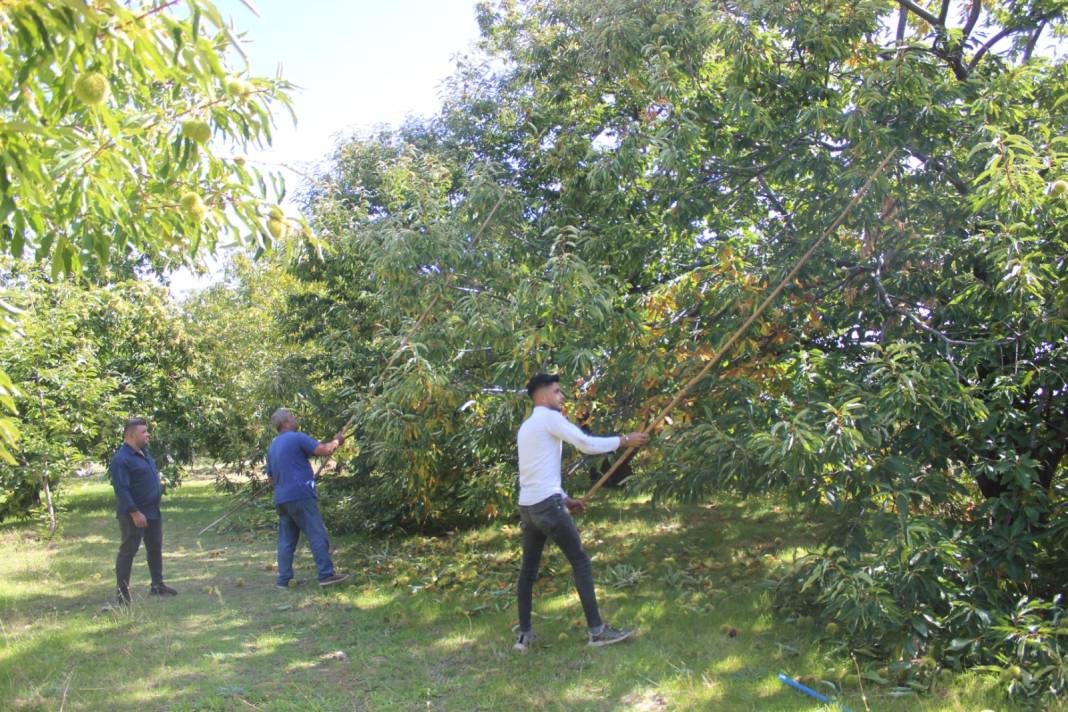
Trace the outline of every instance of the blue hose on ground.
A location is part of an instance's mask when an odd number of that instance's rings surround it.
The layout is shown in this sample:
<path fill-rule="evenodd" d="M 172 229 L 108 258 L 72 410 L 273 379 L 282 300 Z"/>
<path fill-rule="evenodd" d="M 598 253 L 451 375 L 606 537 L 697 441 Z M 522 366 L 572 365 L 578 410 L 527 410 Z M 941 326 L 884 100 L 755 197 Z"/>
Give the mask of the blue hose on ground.
<path fill-rule="evenodd" d="M 778 673 L 778 679 L 785 684 L 815 699 L 824 703 L 835 705 L 845 712 L 853 712 L 849 708 L 834 701 L 822 694 L 812 689 L 783 673 Z"/>

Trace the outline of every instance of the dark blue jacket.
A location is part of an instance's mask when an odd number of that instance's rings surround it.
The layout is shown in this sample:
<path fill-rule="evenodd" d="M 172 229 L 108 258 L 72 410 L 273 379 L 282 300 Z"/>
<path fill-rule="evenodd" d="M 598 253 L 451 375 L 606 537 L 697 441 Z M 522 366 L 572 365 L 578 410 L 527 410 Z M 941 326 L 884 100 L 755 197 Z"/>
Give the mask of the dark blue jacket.
<path fill-rule="evenodd" d="M 155 461 L 147 451 L 141 454 L 124 442 L 112 458 L 109 469 L 110 478 L 115 491 L 117 516 L 125 516 L 134 511 L 139 511 L 148 519 L 161 519 L 160 506 L 162 492 L 161 481 Z"/>

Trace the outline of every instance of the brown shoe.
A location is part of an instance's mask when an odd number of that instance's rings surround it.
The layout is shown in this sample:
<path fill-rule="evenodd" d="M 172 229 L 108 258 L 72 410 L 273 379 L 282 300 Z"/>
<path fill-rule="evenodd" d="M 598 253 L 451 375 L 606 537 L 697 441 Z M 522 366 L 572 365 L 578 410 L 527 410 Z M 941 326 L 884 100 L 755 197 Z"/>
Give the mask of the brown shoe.
<path fill-rule="evenodd" d="M 325 587 L 341 583 L 350 579 L 352 575 L 348 574 L 342 574 L 336 573 L 327 578 L 320 580 L 318 584 L 322 587 Z"/>

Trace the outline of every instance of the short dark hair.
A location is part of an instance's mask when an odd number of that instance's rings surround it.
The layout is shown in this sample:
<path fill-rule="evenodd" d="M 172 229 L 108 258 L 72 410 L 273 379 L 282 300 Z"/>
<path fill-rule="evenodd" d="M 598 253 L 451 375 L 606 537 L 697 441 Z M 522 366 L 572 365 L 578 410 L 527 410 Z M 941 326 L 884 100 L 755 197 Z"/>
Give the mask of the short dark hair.
<path fill-rule="evenodd" d="M 138 417 L 130 417 L 125 422 L 123 432 L 124 438 L 134 428 L 140 426 L 144 426 L 148 427 L 148 422 L 146 419 Z"/>
<path fill-rule="evenodd" d="M 560 376 L 555 374 L 552 375 L 543 373 L 538 373 L 530 379 L 526 387 L 528 396 L 533 397 L 534 393 L 545 386 L 560 382 Z"/>

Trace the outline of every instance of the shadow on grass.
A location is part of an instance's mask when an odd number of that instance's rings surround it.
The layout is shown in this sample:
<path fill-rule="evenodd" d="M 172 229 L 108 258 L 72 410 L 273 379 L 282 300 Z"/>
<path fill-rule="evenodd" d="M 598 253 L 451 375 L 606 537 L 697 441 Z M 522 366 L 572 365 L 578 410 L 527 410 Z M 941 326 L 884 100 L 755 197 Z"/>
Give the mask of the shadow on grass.
<path fill-rule="evenodd" d="M 813 673 L 824 666 L 819 647 L 794 629 L 772 621 L 765 579 L 780 558 L 817 537 L 812 522 L 770 500 L 665 509 L 626 499 L 601 499 L 578 524 L 594 563 L 600 601 L 610 623 L 640 627 L 637 640 L 601 650 L 585 647 L 581 611 L 564 556 L 550 546 L 534 595 L 539 644 L 525 657 L 510 652 L 520 544 L 518 527 L 505 523 L 446 537 L 336 538 L 335 562 L 354 575 L 353 585 L 320 591 L 314 584 L 283 592 L 273 588 L 274 533 L 195 534 L 234 503 L 204 483 L 187 483 L 165 500 L 165 571 L 180 596 L 163 600 L 149 598 L 143 553 L 135 560 L 136 601 L 129 611 L 101 608 L 110 597 L 118 530 L 106 491 L 98 483 L 73 491 L 63 537 L 51 544 L 0 531 L 0 606 L 5 644 L 0 653 L 0 697 L 17 709 L 335 710 L 340 709 L 570 709 L 591 710 L 736 709 L 787 710 L 812 709 L 808 700 L 778 684 L 776 672 Z M 298 577 L 315 579 L 311 558 L 303 546 L 298 553 Z M 911 705 L 885 702 L 872 709 L 912 709 Z"/>

